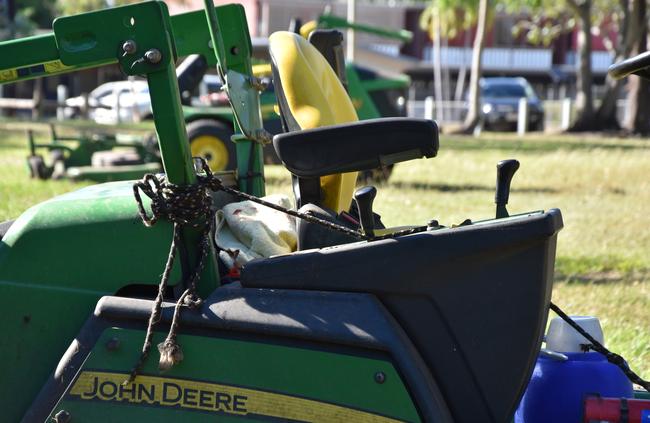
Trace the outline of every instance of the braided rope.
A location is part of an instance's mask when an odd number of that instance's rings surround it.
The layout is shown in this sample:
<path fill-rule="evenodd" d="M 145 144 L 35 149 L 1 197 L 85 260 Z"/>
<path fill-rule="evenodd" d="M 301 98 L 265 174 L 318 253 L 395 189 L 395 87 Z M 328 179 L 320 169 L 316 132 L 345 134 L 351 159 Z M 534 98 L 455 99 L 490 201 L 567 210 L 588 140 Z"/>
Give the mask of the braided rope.
<path fill-rule="evenodd" d="M 207 164 L 202 162 L 208 178 L 199 178 L 198 184 L 181 186 L 165 182 L 154 175 L 146 174 L 141 181 L 134 183 L 133 190 L 139 213 L 144 225 L 150 227 L 154 225 L 161 219 L 166 219 L 173 223 L 173 235 L 169 253 L 158 288 L 158 292 L 153 304 L 141 353 L 125 384 L 131 383 L 140 371 L 151 351 L 154 326 L 160 321 L 162 304 L 180 242 L 182 228 L 186 226 L 197 228 L 202 227 L 197 264 L 187 284 L 188 287 L 176 303 L 171 326 L 166 339 L 157 346 L 160 353 L 159 370 L 167 370 L 183 359 L 182 349 L 176 340 L 180 313 L 183 306 L 198 308 L 202 301 L 196 294 L 196 283 L 203 269 L 211 244 L 210 236 L 214 223 L 214 212 L 208 190 L 218 190 L 221 186 L 221 182 L 212 176 Z M 151 199 L 151 216 L 147 214 L 142 199 L 141 193 Z M 207 216 L 207 222 L 201 219 Z"/>
<path fill-rule="evenodd" d="M 647 391 L 650 392 L 650 382 L 643 379 L 630 369 L 626 361 L 621 355 L 614 353 L 609 350 L 592 336 L 572 319 L 562 310 L 555 304 L 551 301 L 550 307 L 557 315 L 591 343 L 585 346 L 587 350 L 590 349 L 599 353 L 605 356 L 607 361 L 619 367 L 630 381 L 642 387 Z"/>

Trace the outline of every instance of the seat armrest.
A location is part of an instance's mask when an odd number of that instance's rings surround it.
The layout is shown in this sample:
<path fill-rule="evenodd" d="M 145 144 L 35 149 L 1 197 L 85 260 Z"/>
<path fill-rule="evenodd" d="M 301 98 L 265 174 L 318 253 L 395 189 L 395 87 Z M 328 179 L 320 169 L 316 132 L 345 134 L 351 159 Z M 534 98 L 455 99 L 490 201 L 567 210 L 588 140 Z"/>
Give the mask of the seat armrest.
<path fill-rule="evenodd" d="M 273 140 L 275 150 L 279 157 L 290 172 L 298 177 L 309 178 L 341 173 L 366 170 L 423 157 L 435 157 L 438 149 L 438 128 L 433 121 L 423 119 L 401 118 L 382 118 L 291 132 L 276 135 Z"/>

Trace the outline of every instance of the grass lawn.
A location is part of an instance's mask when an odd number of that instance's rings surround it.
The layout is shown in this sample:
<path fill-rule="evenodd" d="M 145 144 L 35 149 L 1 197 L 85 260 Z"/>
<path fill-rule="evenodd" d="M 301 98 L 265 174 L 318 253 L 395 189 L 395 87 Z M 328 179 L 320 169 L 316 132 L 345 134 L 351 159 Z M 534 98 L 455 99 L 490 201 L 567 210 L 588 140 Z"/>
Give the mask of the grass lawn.
<path fill-rule="evenodd" d="M 484 134 L 481 138 L 443 137 L 438 158 L 397 165 L 390 181 L 380 186 L 374 208 L 388 225 L 422 224 L 434 218 L 446 225 L 462 222 L 466 218 L 477 220 L 494 216 L 494 185 L 496 177 L 495 165 L 500 159 L 517 158 L 522 167 L 514 177 L 508 210 L 512 213 L 541 209 L 558 208 L 562 210 L 565 226 L 558 239 L 554 301 L 570 314 L 593 314 L 600 317 L 608 346 L 628 359 L 633 369 L 638 370 L 645 379 L 650 378 L 650 213 L 650 140 L 609 138 L 585 136 L 530 135 L 522 141 L 510 134 Z M 31 205 L 82 185 L 64 181 L 33 181 L 28 178 L 24 162 L 25 142 L 22 133 L 2 132 L 0 136 L 0 221 L 16 217 Z M 267 170 L 268 191 L 290 193 L 288 173 L 279 166 L 269 166 Z"/>

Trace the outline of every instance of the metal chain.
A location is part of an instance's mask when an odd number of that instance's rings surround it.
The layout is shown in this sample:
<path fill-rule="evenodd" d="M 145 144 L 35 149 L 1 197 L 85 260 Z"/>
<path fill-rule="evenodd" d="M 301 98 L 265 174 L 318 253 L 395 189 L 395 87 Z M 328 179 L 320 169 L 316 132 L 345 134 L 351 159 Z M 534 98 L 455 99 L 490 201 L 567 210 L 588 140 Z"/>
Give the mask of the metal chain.
<path fill-rule="evenodd" d="M 618 354 L 612 352 L 599 342 L 555 304 L 551 301 L 550 307 L 557 315 L 591 343 L 586 347 L 605 356 L 607 361 L 619 367 L 630 381 L 642 387 L 647 391 L 650 392 L 650 382 L 643 379 L 630 369 L 624 358 Z"/>

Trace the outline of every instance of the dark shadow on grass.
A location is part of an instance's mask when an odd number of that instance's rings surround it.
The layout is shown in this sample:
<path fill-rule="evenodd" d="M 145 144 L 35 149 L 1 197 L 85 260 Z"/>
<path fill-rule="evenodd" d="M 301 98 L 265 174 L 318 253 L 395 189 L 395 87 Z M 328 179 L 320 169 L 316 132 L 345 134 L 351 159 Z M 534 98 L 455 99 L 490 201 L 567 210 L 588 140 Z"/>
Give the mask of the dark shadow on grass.
<path fill-rule="evenodd" d="M 554 278 L 556 283 L 561 283 L 581 285 L 601 285 L 615 283 L 629 283 L 631 284 L 640 281 L 645 281 L 650 280 L 650 271 L 646 270 L 623 271 L 615 270 L 606 270 L 602 271 L 596 271 L 577 274 L 565 274 L 557 271 Z"/>
<path fill-rule="evenodd" d="M 445 184 L 431 183 L 419 181 L 410 182 L 396 181 L 389 181 L 387 186 L 400 189 L 406 189 L 425 190 L 443 192 L 450 192 L 450 193 L 471 191 L 484 192 L 495 192 L 495 186 L 467 184 Z M 527 188 L 513 188 L 511 192 L 528 193 L 558 193 L 557 189 L 545 187 L 529 187 Z"/>
<path fill-rule="evenodd" d="M 504 151 L 537 152 L 570 151 L 576 151 L 580 150 L 587 151 L 597 149 L 632 151 L 650 151 L 650 142 L 645 145 L 628 145 L 618 144 L 614 142 L 600 143 L 575 141 L 571 142 L 563 141 L 528 141 L 485 139 L 449 139 L 441 138 L 440 147 L 441 152 L 448 150 L 461 150 L 465 151 L 480 150 L 497 150 Z"/>

